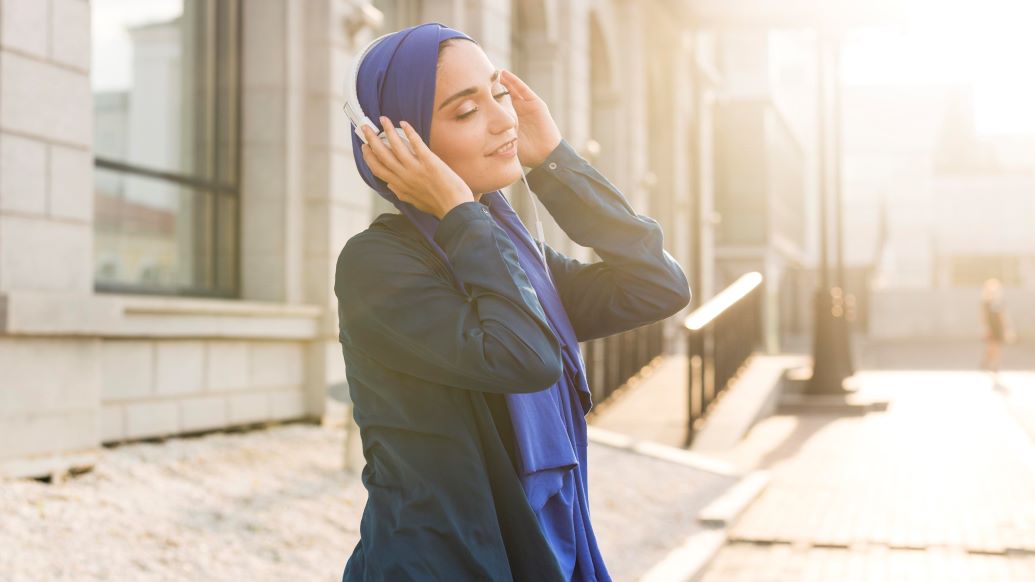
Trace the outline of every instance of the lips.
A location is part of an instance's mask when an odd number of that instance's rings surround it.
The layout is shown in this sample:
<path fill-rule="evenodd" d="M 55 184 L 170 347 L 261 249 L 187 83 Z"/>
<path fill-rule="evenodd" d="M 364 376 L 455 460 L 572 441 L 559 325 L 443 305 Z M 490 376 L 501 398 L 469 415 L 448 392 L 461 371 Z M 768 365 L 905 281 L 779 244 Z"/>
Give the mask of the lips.
<path fill-rule="evenodd" d="M 515 143 L 517 138 L 514 138 L 501 146 L 488 155 L 490 156 L 510 151 Z"/>

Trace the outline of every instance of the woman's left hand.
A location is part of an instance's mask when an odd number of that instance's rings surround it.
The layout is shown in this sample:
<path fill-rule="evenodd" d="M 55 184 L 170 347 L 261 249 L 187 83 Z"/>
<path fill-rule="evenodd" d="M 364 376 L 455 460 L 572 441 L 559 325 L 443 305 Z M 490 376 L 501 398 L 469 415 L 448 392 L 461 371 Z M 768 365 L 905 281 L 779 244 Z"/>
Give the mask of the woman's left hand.
<path fill-rule="evenodd" d="M 511 94 L 511 99 L 518 121 L 518 157 L 522 165 L 533 168 L 541 164 L 561 142 L 561 134 L 548 109 L 547 104 L 519 78 L 504 68 L 501 73 L 500 81 Z"/>

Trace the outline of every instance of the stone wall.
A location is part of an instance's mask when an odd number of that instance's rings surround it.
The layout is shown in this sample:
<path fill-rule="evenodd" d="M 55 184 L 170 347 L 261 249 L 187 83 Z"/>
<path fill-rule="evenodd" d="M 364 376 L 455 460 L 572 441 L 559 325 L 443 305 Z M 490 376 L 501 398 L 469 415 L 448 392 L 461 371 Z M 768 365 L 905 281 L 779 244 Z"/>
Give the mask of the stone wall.
<path fill-rule="evenodd" d="M 363 25 L 352 0 L 242 0 L 242 100 L 240 212 L 240 297 L 234 300 L 96 293 L 93 280 L 94 210 L 93 102 L 90 79 L 91 5 L 84 0 L 1 0 L 0 5 L 0 475 L 42 475 L 91 461 L 100 445 L 286 419 L 320 420 L 327 411 L 327 386 L 345 381 L 333 287 L 336 257 L 346 241 L 374 219 L 374 195 L 355 171 L 348 120 L 341 112 L 345 76 L 359 48 L 386 31 Z M 495 63 L 517 71 L 546 99 L 566 138 L 622 189 L 640 214 L 688 206 L 686 175 L 688 108 L 674 122 L 648 120 L 645 36 L 650 20 L 665 17 L 664 4 L 651 2 L 647 11 L 622 1 L 397 0 L 395 13 L 412 21 L 393 23 L 397 28 L 432 20 L 463 30 L 478 40 Z M 572 244 L 543 211 L 549 244 L 581 260 L 592 261 L 591 251 Z M 689 262 L 688 235 L 667 221 L 666 243 L 675 257 Z M 667 26 L 650 39 L 655 46 L 684 46 L 677 26 Z M 653 140 L 678 150 L 664 163 L 652 165 L 648 141 Z M 511 200 L 526 220 L 532 215 L 521 185 L 514 185 Z M 607 76 L 603 85 L 591 87 L 593 62 Z M 688 67 L 684 53 L 665 66 Z M 605 145 L 605 153 L 594 158 L 592 141 Z M 676 202 L 660 204 L 651 197 L 675 197 Z M 632 25 L 637 34 L 616 36 Z M 591 41 L 591 26 L 604 33 Z M 656 35 L 674 35 L 670 43 Z"/>

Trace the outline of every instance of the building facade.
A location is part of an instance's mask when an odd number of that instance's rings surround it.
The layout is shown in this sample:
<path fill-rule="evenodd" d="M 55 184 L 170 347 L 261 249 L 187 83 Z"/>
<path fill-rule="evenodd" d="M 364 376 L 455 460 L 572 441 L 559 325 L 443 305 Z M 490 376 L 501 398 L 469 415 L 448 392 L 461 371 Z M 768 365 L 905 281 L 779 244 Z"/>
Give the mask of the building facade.
<path fill-rule="evenodd" d="M 707 219 L 714 206 L 715 36 L 681 21 L 670 2 L 658 0 L 403 0 L 368 2 L 345 0 L 178 0 L 143 2 L 112 0 L 4 0 L 0 18 L 0 474 L 40 475 L 91 462 L 101 445 L 287 419 L 320 418 L 326 413 L 328 388 L 345 382 L 333 289 L 335 258 L 347 240 L 389 209 L 355 172 L 348 120 L 342 112 L 344 79 L 359 49 L 382 33 L 428 20 L 442 22 L 476 38 L 494 63 L 515 70 L 546 100 L 565 137 L 624 192 L 636 210 L 662 222 L 667 248 L 684 266 L 695 294 L 693 308 L 719 290 L 712 255 L 716 236 Z M 542 211 L 549 244 L 584 261 L 596 260 L 591 250 L 575 246 Z M 681 339 L 677 315 L 666 329 L 671 342 Z M 517 211 L 528 218 L 527 196 L 513 195 Z"/>
<path fill-rule="evenodd" d="M 849 266 L 870 272 L 868 335 L 879 340 L 980 340 L 984 332 L 980 303 L 982 283 L 993 276 L 1002 281 L 1007 314 L 1021 339 L 1035 333 L 1031 306 L 1035 304 L 1035 236 L 1026 225 L 1035 210 L 1035 165 L 1033 141 L 1017 136 L 980 136 L 976 131 L 971 86 L 963 84 L 925 85 L 856 85 L 846 90 L 846 261 Z"/>

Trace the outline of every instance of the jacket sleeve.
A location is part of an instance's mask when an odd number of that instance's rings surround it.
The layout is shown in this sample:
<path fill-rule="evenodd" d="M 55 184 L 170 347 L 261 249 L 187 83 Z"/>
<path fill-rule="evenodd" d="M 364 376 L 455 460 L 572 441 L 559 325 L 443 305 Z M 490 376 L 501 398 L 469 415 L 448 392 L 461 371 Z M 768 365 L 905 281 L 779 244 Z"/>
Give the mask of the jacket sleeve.
<path fill-rule="evenodd" d="M 679 264 L 663 247 L 663 232 L 658 222 L 647 216 L 636 214 L 622 193 L 574 150 L 564 139 L 544 161 L 525 175 L 530 187 L 571 240 L 580 245 L 592 248 L 603 261 L 585 264 L 547 246 L 547 263 L 579 342 L 625 331 L 663 319 L 678 312 L 690 303 L 692 295 L 687 278 Z"/>
<path fill-rule="evenodd" d="M 430 259 L 398 238 L 370 232 L 349 239 L 338 258 L 334 290 L 338 299 L 340 340 L 389 369 L 449 386 L 486 392 L 507 393 L 535 392 L 553 385 L 562 375 L 561 346 L 547 320 L 532 285 L 519 264 L 516 247 L 481 202 L 469 201 L 452 208 L 441 220 L 434 237 L 465 286 L 466 294 L 460 291 L 441 261 Z"/>

